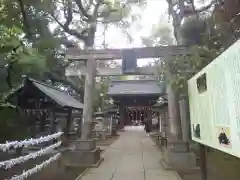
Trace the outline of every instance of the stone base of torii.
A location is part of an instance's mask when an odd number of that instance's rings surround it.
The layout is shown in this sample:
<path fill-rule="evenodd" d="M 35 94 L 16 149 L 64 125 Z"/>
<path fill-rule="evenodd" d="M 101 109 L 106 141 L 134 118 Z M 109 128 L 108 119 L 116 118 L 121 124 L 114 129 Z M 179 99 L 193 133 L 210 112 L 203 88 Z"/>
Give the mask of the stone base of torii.
<path fill-rule="evenodd" d="M 163 149 L 164 154 L 161 162 L 163 166 L 167 169 L 173 170 L 184 171 L 197 171 L 201 170 L 197 167 L 196 156 L 190 149 L 189 147 L 190 143 L 190 123 L 188 109 L 188 102 L 186 98 L 185 97 L 180 100 L 179 101 L 180 106 L 179 111 L 181 119 L 180 123 L 181 127 L 181 131 L 176 131 L 176 128 L 172 127 L 171 129 L 172 124 L 169 121 L 169 131 L 167 139 L 167 147 Z M 167 118 L 171 120 L 171 117 Z"/>

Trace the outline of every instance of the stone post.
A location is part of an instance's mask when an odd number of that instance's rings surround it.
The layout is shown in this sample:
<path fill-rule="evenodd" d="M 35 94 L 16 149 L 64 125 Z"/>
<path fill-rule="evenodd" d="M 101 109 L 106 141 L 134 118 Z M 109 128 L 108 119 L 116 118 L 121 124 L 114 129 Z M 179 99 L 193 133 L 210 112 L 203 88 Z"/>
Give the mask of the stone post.
<path fill-rule="evenodd" d="M 167 89 L 168 101 L 168 105 L 169 123 L 169 135 L 171 140 L 181 140 L 182 138 L 182 134 L 181 125 L 180 116 L 178 100 L 178 94 L 176 90 L 171 86 L 173 85 L 169 85 Z"/>
<path fill-rule="evenodd" d="M 110 123 L 109 128 L 110 131 L 109 131 L 112 136 L 112 129 L 113 119 L 113 115 L 111 115 L 108 120 L 110 119 Z"/>
<path fill-rule="evenodd" d="M 164 130 L 164 137 L 167 137 L 169 130 L 168 123 L 169 125 L 168 118 L 168 107 L 164 107 L 163 118 L 163 125 L 162 123 Z"/>
<path fill-rule="evenodd" d="M 123 129 L 124 128 L 125 116 L 125 109 L 123 105 L 121 104 L 119 109 L 120 117 L 120 129 Z"/>
<path fill-rule="evenodd" d="M 166 129 L 165 124 L 165 111 L 163 108 L 160 112 L 160 128 L 161 136 L 164 137 L 165 137 L 166 132 L 165 131 L 165 127 Z"/>
<path fill-rule="evenodd" d="M 180 101 L 179 102 L 180 113 L 181 119 L 182 133 L 182 137 L 183 141 L 188 142 L 190 142 L 190 119 L 189 108 L 188 101 L 186 97 L 182 97 Z"/>

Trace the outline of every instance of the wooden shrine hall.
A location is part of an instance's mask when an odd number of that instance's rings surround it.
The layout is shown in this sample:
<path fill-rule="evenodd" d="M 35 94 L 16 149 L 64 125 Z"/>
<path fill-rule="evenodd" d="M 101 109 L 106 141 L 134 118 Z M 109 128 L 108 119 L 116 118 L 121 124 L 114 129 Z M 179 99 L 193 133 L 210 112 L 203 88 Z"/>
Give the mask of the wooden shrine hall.
<path fill-rule="evenodd" d="M 164 84 L 158 82 L 154 80 L 128 80 L 124 81 L 112 81 L 110 85 L 107 93 L 113 100 L 115 104 L 119 106 L 120 119 L 120 123 L 122 127 L 125 125 L 129 125 L 138 122 L 140 123 L 144 121 L 150 122 L 152 118 L 152 112 L 153 114 L 152 108 L 157 102 L 159 98 L 165 95 L 165 91 Z"/>
<path fill-rule="evenodd" d="M 62 91 L 59 89 L 48 84 L 32 79 L 33 78 L 23 77 L 23 83 L 6 97 L 5 100 L 16 106 L 24 116 L 29 118 L 30 125 L 33 130 L 30 136 L 34 136 L 38 134 L 43 132 L 48 134 L 53 133 L 57 131 L 64 131 L 64 136 L 68 139 L 70 131 L 71 126 L 73 123 L 73 114 L 81 114 L 83 108 L 83 104 L 67 93 Z M 62 113 L 61 117 L 58 115 Z M 65 122 L 59 122 L 63 120 Z"/>

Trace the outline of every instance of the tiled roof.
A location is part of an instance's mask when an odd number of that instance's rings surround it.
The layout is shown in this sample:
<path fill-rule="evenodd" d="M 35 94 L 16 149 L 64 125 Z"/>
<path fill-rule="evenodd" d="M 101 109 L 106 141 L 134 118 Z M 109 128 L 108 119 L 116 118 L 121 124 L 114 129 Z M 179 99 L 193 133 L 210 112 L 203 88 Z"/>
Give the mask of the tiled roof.
<path fill-rule="evenodd" d="M 61 91 L 56 88 L 52 86 L 41 82 L 30 78 L 25 79 L 34 86 L 40 91 L 57 103 L 59 105 L 63 107 L 68 107 L 78 109 L 83 109 L 83 104 L 81 103 L 73 97 L 68 94 L 65 92 Z M 20 86 L 14 91 L 9 94 L 5 99 L 8 101 L 15 95 L 20 92 L 20 90 L 24 88 L 24 84 L 23 84 Z"/>
<path fill-rule="evenodd" d="M 34 86 L 36 87 L 45 94 L 53 100 L 58 104 L 65 107 L 69 107 L 79 109 L 83 109 L 83 104 L 78 101 L 73 97 L 69 95 L 65 92 L 63 92 L 55 88 L 44 84 L 36 81 L 32 81 Z"/>

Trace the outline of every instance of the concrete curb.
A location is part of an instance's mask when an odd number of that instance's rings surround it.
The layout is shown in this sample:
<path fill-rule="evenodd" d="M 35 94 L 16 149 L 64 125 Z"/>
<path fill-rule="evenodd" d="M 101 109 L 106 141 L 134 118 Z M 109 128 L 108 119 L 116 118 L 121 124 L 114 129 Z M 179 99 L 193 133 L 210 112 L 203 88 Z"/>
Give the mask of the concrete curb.
<path fill-rule="evenodd" d="M 89 166 L 72 164 L 65 164 L 66 168 L 67 167 L 79 168 L 77 167 L 81 168 L 86 168 L 84 167 L 89 168 L 95 168 L 99 167 L 99 165 L 103 162 L 104 158 L 102 157 L 94 164 Z"/>
<path fill-rule="evenodd" d="M 87 168 L 81 173 L 80 174 L 77 178 L 74 179 L 76 180 L 80 180 L 90 169 L 91 168 Z"/>
<path fill-rule="evenodd" d="M 96 168 L 103 162 L 104 158 L 101 158 L 98 162 L 91 167 L 86 168 L 82 173 L 81 172 L 77 178 L 75 178 L 75 180 L 79 180 L 83 177 L 84 177 L 85 174 L 91 169 Z"/>
<path fill-rule="evenodd" d="M 177 179 L 178 180 L 183 180 L 180 176 L 178 172 L 174 171 L 173 173 L 176 175 Z"/>

